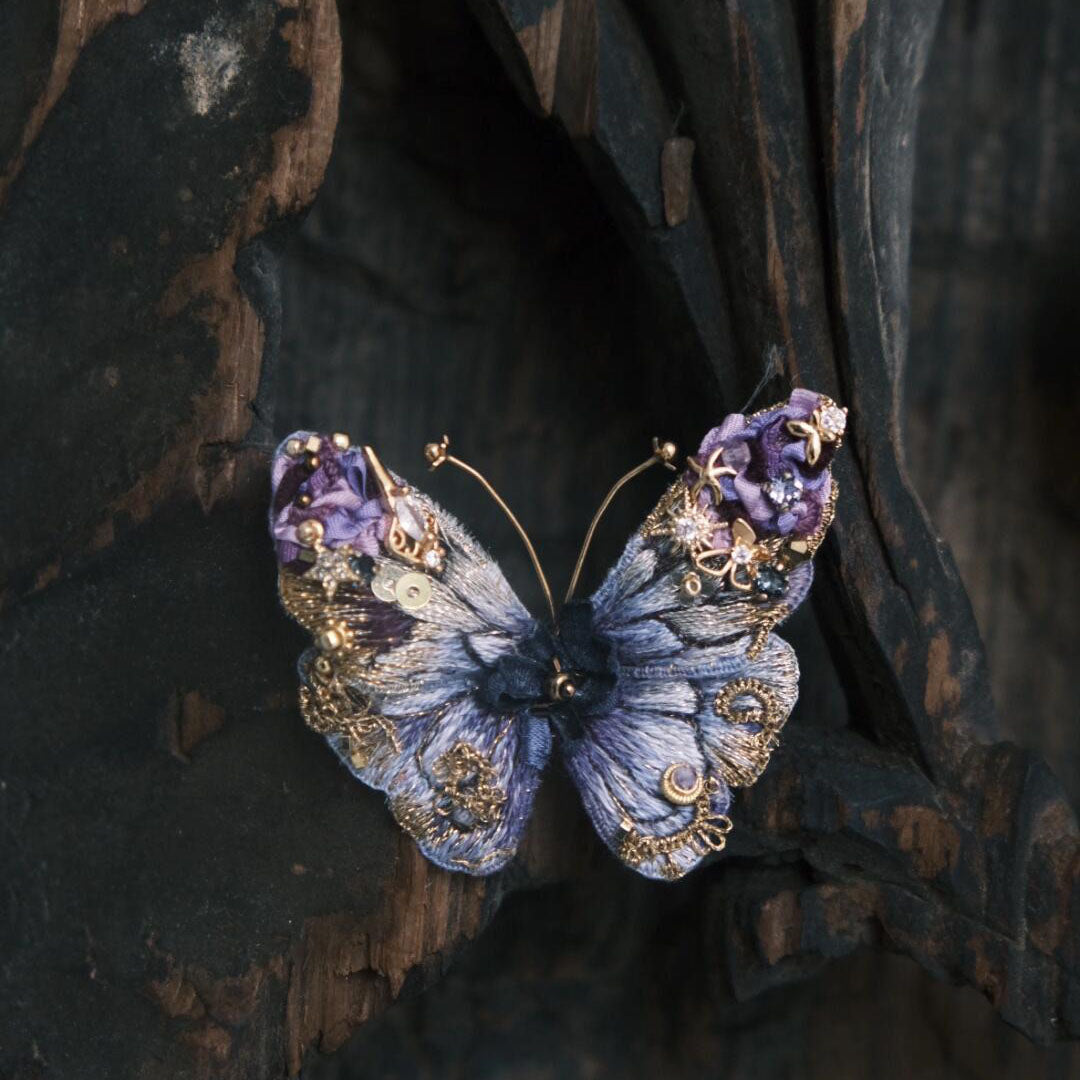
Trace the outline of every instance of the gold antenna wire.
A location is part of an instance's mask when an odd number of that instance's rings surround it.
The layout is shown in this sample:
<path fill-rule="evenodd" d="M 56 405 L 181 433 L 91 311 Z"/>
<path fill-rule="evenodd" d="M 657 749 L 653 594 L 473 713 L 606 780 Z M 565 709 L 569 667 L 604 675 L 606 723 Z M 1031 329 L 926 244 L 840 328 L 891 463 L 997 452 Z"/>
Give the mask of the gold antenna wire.
<path fill-rule="evenodd" d="M 592 540 L 599 522 L 620 489 L 631 480 L 655 464 L 662 464 L 675 472 L 676 467 L 671 463 L 677 454 L 677 446 L 671 442 L 660 444 L 658 438 L 653 438 L 653 454 L 646 460 L 625 474 L 612 486 L 592 519 L 577 559 L 573 573 L 563 603 L 569 602 L 577 587 Z"/>
<path fill-rule="evenodd" d="M 424 455 L 433 471 L 445 463 L 451 464 L 470 475 L 479 482 L 507 516 L 523 541 L 544 594 L 553 626 L 556 622 L 556 612 L 552 593 L 535 549 L 522 525 L 506 503 L 483 475 L 474 468 L 448 452 L 449 444 L 449 437 L 444 435 L 441 441 L 427 444 L 424 449 Z"/>

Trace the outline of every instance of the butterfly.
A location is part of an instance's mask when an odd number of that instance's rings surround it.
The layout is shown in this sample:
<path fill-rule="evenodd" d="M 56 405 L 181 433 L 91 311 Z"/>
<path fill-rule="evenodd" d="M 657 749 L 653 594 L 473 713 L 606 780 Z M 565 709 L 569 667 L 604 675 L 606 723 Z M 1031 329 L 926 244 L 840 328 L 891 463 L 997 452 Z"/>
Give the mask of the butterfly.
<path fill-rule="evenodd" d="M 285 610 L 314 637 L 299 661 L 301 712 L 355 777 L 387 795 L 390 811 L 428 859 L 445 868 L 485 876 L 507 866 L 519 846 L 543 772 L 556 742 L 597 833 L 621 861 L 651 879 L 678 879 L 727 843 L 733 790 L 756 782 L 796 701 L 799 672 L 793 649 L 772 631 L 805 599 L 812 580 L 812 558 L 832 520 L 838 492 L 829 467 L 846 427 L 846 411 L 824 395 L 796 388 L 787 401 L 749 416 L 733 413 L 709 433 L 680 470 L 674 444 L 654 442 L 650 458 L 616 482 L 592 522 L 564 603 L 557 610 L 534 548 L 509 508 L 480 473 L 451 454 L 447 437 L 424 450 L 431 468 L 453 464 L 477 478 L 506 512 L 524 540 L 548 601 L 547 618 L 536 618 L 518 600 L 495 562 L 448 511 L 384 466 L 375 451 L 340 434 L 293 433 L 273 456 L 270 525 L 279 565 L 279 592 Z M 573 596 L 590 541 L 602 513 L 623 483 L 657 462 L 678 473 L 596 591 L 585 600 Z"/>

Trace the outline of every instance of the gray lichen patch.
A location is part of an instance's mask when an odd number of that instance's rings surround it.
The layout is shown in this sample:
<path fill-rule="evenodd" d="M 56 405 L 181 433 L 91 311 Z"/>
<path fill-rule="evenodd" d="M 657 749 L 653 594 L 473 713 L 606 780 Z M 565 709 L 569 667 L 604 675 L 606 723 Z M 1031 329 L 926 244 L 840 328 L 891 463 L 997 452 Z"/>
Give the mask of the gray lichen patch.
<path fill-rule="evenodd" d="M 217 20 L 210 20 L 200 32 L 185 35 L 180 41 L 179 60 L 183 73 L 183 83 L 188 102 L 193 112 L 201 116 L 207 116 L 221 101 L 235 81 L 240 71 L 242 51 L 239 41 L 226 35 Z"/>

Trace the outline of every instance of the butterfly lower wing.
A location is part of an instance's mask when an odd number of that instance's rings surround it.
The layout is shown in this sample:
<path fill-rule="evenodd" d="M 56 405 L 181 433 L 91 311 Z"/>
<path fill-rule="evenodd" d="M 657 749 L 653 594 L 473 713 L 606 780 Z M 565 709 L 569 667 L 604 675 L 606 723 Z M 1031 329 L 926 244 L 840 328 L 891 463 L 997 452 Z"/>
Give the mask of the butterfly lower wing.
<path fill-rule="evenodd" d="M 415 490 L 387 500 L 366 457 L 322 437 L 300 432 L 284 442 L 274 461 L 275 498 L 271 523 L 281 565 L 279 587 L 284 607 L 314 636 L 315 644 L 299 660 L 301 709 L 308 724 L 323 735 L 353 776 L 386 794 L 393 815 L 429 859 L 446 868 L 486 875 L 503 867 L 517 850 L 548 750 L 548 733 L 527 715 L 487 704 L 477 692 L 487 669 L 532 631 L 533 621 L 511 591 L 498 567 L 452 517 Z"/>
<path fill-rule="evenodd" d="M 613 689 L 600 705 L 587 707 L 563 752 L 598 834 L 624 862 L 649 878 L 677 879 L 725 844 L 734 789 L 752 784 L 764 770 L 797 698 L 799 670 L 792 648 L 771 631 L 807 596 L 812 579 L 812 557 L 830 523 L 837 493 L 827 466 L 840 438 L 819 440 L 814 467 L 806 466 L 800 441 L 832 403 L 797 390 L 788 404 L 749 418 L 731 417 L 707 436 L 692 470 L 669 489 L 588 603 L 590 631 L 612 676 Z"/>

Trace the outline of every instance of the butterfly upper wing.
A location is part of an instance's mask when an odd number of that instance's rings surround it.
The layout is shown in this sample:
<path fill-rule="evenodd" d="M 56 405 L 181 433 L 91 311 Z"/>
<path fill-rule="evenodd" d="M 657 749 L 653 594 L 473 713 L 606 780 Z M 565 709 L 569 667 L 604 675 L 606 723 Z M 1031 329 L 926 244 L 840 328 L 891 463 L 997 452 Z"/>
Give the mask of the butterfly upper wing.
<path fill-rule="evenodd" d="M 726 841 L 733 788 L 752 784 L 762 773 L 797 697 L 798 665 L 792 648 L 771 631 L 807 596 L 812 579 L 812 556 L 830 523 L 836 494 L 828 463 L 840 440 L 838 432 L 821 442 L 813 467 L 805 459 L 809 439 L 788 421 L 813 429 L 832 402 L 798 390 L 787 404 L 748 418 L 734 415 L 707 435 L 691 470 L 668 490 L 588 603 L 591 631 L 613 675 L 613 688 L 602 704 L 583 715 L 575 735 L 565 740 L 564 757 L 599 835 L 624 862 L 650 878 L 679 878 Z M 750 552 L 749 561 L 732 564 L 731 554 L 740 541 Z M 701 482 L 701 468 L 722 447 L 708 472 L 714 483 Z M 778 479 L 772 498 L 762 494 Z"/>
<path fill-rule="evenodd" d="M 551 736 L 528 715 L 485 701 L 479 691 L 487 671 L 533 631 L 534 621 L 514 595 L 498 567 L 453 517 L 415 489 L 388 502 L 366 452 L 305 431 L 285 439 L 274 458 L 271 524 L 280 564 L 279 587 L 284 606 L 313 636 L 316 644 L 300 657 L 301 705 L 307 723 L 322 734 L 353 775 L 386 794 L 392 813 L 429 859 L 445 867 L 485 875 L 505 865 L 518 847 L 549 747 Z M 405 484 L 383 474 L 401 492 Z"/>

